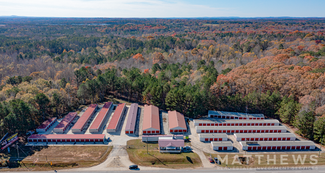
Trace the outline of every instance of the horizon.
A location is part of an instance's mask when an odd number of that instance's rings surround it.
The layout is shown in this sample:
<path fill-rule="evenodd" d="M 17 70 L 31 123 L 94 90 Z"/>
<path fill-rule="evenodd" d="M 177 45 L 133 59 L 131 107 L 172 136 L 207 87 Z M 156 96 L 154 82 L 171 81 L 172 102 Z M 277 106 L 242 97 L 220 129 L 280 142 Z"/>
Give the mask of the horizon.
<path fill-rule="evenodd" d="M 320 0 L 313 0 L 312 3 L 318 5 L 310 6 L 306 6 L 303 0 L 289 0 L 285 1 L 275 0 L 271 2 L 261 2 L 257 0 L 250 0 L 243 2 L 239 0 L 235 0 L 231 2 L 227 2 L 219 0 L 204 0 L 199 2 L 192 0 L 177 0 L 173 1 L 169 0 L 121 0 L 117 1 L 109 0 L 49 0 L 45 2 L 40 0 L 32 0 L 28 1 L 18 0 L 0 0 L 0 16 L 5 17 L 17 16 L 20 17 L 36 17 L 81 18 L 280 18 L 284 17 L 295 18 L 321 18 L 325 17 L 322 7 L 325 6 L 325 2 Z"/>

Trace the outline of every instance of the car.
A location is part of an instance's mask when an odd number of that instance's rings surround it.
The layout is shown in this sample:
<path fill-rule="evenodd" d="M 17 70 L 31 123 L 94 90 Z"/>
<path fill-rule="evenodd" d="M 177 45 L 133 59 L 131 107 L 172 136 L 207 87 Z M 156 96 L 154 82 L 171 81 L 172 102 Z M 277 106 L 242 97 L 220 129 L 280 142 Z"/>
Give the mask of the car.
<path fill-rule="evenodd" d="M 211 157 L 207 158 L 209 159 L 210 163 L 214 163 L 214 161 Z"/>
<path fill-rule="evenodd" d="M 215 163 L 220 164 L 220 162 L 217 157 L 214 157 L 214 159 Z"/>
<path fill-rule="evenodd" d="M 129 168 L 130 170 L 134 169 L 132 170 L 137 169 L 138 169 L 138 165 L 130 165 Z"/>
<path fill-rule="evenodd" d="M 193 149 L 189 146 L 185 146 L 184 148 L 183 146 L 183 151 L 186 152 L 191 152 L 192 150 Z"/>

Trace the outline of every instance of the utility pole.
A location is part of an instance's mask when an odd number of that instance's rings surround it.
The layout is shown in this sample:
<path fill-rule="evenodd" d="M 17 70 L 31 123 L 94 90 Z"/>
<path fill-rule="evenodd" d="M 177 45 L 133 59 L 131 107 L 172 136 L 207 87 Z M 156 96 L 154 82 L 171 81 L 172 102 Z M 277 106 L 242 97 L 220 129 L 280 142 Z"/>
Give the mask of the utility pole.
<path fill-rule="evenodd" d="M 146 141 L 147 144 L 147 154 L 149 154 L 148 151 L 148 136 L 146 140 L 147 142 Z"/>
<path fill-rule="evenodd" d="M 19 154 L 18 143 L 17 141 L 16 146 L 18 157 L 19 160 Z"/>

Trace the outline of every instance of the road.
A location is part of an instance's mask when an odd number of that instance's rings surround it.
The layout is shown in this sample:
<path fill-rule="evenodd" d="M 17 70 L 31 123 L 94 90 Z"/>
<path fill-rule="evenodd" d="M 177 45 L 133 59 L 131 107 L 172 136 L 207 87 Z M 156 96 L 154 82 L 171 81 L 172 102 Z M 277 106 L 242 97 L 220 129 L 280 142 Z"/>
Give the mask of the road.
<path fill-rule="evenodd" d="M 131 170 L 119 171 L 108 171 L 110 170 L 104 171 L 58 171 L 56 172 L 63 173 L 75 173 L 79 172 L 86 173 L 94 173 L 92 172 L 101 173 L 115 173 L 113 172 L 120 173 L 140 172 L 147 173 L 171 173 L 169 172 L 178 173 L 217 173 L 215 172 L 222 173 L 256 173 L 277 173 L 281 172 L 290 173 L 324 173 L 325 171 L 325 167 L 303 167 L 297 168 L 299 167 L 293 168 L 292 166 L 291 170 L 275 169 L 271 170 L 267 170 L 247 169 L 215 169 L 217 168 L 211 169 L 180 169 L 150 170 L 137 170 L 129 171 Z M 46 172 L 28 172 L 31 173 L 52 173 L 55 171 L 48 171 Z M 16 173 L 20 173 L 22 172 L 18 172 Z M 9 172 L 12 173 L 14 172 Z"/>

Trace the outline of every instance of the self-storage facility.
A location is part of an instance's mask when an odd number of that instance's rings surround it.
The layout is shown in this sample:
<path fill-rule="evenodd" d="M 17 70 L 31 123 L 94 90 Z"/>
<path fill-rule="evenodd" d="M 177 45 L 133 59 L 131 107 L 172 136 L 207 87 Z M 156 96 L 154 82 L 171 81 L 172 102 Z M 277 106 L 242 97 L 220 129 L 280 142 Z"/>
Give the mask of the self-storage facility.
<path fill-rule="evenodd" d="M 54 129 L 53 131 L 57 133 L 63 133 L 73 120 L 76 118 L 77 114 L 76 112 L 71 112 L 65 116 L 61 121 Z"/>
<path fill-rule="evenodd" d="M 84 128 L 91 117 L 95 112 L 97 108 L 97 104 L 91 104 L 83 114 L 72 128 L 72 132 L 75 133 L 81 133 Z"/>
<path fill-rule="evenodd" d="M 44 133 L 55 123 L 57 119 L 56 117 L 53 117 L 43 122 L 36 130 L 36 132 L 40 133 Z"/>
<path fill-rule="evenodd" d="M 247 141 L 243 141 L 239 143 L 242 148 L 242 150 L 252 151 L 267 150 L 312 150 L 316 148 L 315 144 L 311 141 L 259 141 L 251 142 Z"/>
<path fill-rule="evenodd" d="M 103 134 L 34 134 L 29 137 L 28 138 L 28 142 L 104 142 L 105 138 L 105 135 Z"/>
<path fill-rule="evenodd" d="M 108 102 L 104 104 L 102 108 L 98 114 L 96 118 L 93 122 L 89 129 L 90 132 L 93 133 L 98 133 L 101 128 L 102 128 L 103 124 L 104 121 L 108 114 L 108 113 L 110 110 L 113 104 L 111 103 L 113 102 Z"/>
<path fill-rule="evenodd" d="M 296 136 L 292 133 L 271 133 L 267 134 L 259 133 L 235 133 L 234 136 L 237 141 L 294 141 L 296 140 Z"/>
<path fill-rule="evenodd" d="M 180 139 L 184 140 L 184 136 L 182 135 L 142 135 L 142 142 L 158 142 L 159 138 L 163 137 L 168 138 L 176 139 Z"/>
<path fill-rule="evenodd" d="M 217 142 L 211 142 L 211 146 L 213 150 L 224 151 L 229 151 L 234 149 L 233 147 L 233 143 L 230 141 L 221 141 Z"/>
<path fill-rule="evenodd" d="M 195 126 L 197 133 L 283 133 L 287 132 L 287 131 L 286 127 L 282 126 L 244 126 L 240 127 L 234 126 Z"/>
<path fill-rule="evenodd" d="M 138 104 L 134 103 L 132 104 L 131 105 L 129 109 L 128 118 L 126 123 L 125 134 L 134 134 L 136 130 L 135 128 L 138 115 Z"/>
<path fill-rule="evenodd" d="M 204 142 L 205 141 L 227 141 L 228 139 L 226 133 L 222 133 L 218 134 L 220 133 L 215 134 L 211 133 L 212 134 L 199 134 L 200 141 Z"/>
<path fill-rule="evenodd" d="M 201 120 L 195 120 L 193 121 L 195 126 L 279 126 L 279 124 L 280 124 L 278 120 L 237 120 L 219 119 L 213 119 L 209 118 L 211 119 Z"/>
<path fill-rule="evenodd" d="M 142 127 L 143 134 L 160 134 L 160 120 L 159 111 L 158 107 L 151 105 L 145 105 L 144 107 L 143 124 L 143 129 Z"/>
<path fill-rule="evenodd" d="M 219 111 L 215 111 L 209 110 L 208 112 L 208 116 L 222 119 L 242 119 L 257 120 L 264 119 L 264 115 L 262 114 L 249 114 L 245 113 L 231 112 Z"/>
<path fill-rule="evenodd" d="M 109 123 L 107 128 L 107 132 L 116 132 L 118 128 L 122 118 L 123 118 L 122 116 L 124 115 L 125 105 L 127 104 L 123 103 L 121 104 L 119 104 L 116 108 L 114 113 Z"/>
<path fill-rule="evenodd" d="M 180 113 L 176 111 L 168 111 L 168 117 L 169 127 L 169 131 L 172 133 L 183 133 L 187 132 L 187 128 L 186 123 L 184 117 L 185 116 Z"/>

